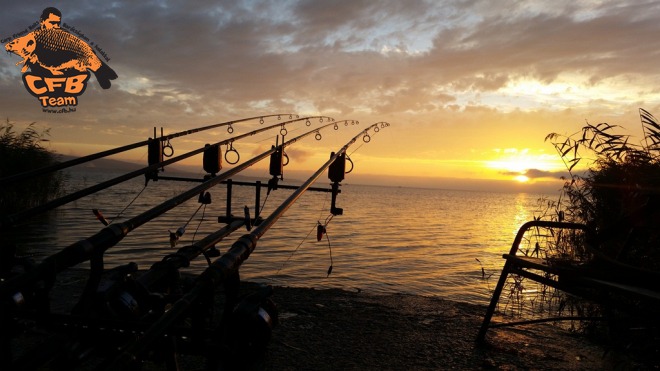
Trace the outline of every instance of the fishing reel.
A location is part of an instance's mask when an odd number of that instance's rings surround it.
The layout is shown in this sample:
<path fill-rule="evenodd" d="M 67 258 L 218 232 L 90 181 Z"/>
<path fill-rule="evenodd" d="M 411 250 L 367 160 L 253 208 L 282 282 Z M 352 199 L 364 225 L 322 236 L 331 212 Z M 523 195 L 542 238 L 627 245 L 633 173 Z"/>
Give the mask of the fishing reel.
<path fill-rule="evenodd" d="M 273 327 L 278 324 L 278 313 L 277 308 L 271 297 L 273 293 L 273 286 L 261 285 L 257 291 L 243 298 L 231 311 L 226 318 L 227 326 L 225 336 L 225 342 L 232 356 L 225 360 L 235 366 L 242 365 L 264 355 L 271 336 Z"/>
<path fill-rule="evenodd" d="M 131 263 L 108 270 L 99 283 L 91 303 L 79 303 L 79 307 L 95 313 L 105 318 L 131 320 L 142 319 L 158 316 L 164 312 L 167 301 L 167 295 L 171 290 L 169 284 L 162 287 L 148 289 L 131 275 L 137 271 L 137 264 Z M 166 281 L 171 283 L 178 280 L 178 271 L 174 271 Z"/>
<path fill-rule="evenodd" d="M 53 282 L 49 280 L 32 285 L 27 286 L 5 298 L 1 298 L 0 305 L 3 311 L 7 310 L 14 311 L 18 311 L 34 309 L 38 309 L 39 305 L 47 303 L 47 291 Z M 0 282 L 4 281 L 28 272 L 32 270 L 36 264 L 34 260 L 30 258 L 10 256 L 3 254 L 0 264 Z"/>

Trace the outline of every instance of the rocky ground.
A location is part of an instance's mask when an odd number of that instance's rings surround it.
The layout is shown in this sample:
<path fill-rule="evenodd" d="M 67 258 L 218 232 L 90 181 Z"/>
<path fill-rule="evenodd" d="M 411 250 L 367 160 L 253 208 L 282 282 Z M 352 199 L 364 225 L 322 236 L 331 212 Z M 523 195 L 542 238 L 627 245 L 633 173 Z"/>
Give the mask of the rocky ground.
<path fill-rule="evenodd" d="M 503 369 L 507 370 L 526 369 L 612 369 L 618 363 L 601 348 L 578 336 L 572 335 L 548 324 L 514 328 L 490 330 L 486 345 L 476 345 L 475 338 L 485 311 L 484 307 L 434 298 L 405 295 L 371 295 L 334 290 L 321 290 L 277 288 L 274 295 L 280 300 L 281 322 L 274 332 L 267 359 L 268 368 L 280 370 L 332 370 L 343 369 L 378 370 Z"/>
<path fill-rule="evenodd" d="M 572 334 L 548 323 L 509 328 L 494 329 L 489 331 L 486 344 L 478 345 L 474 341 L 486 307 L 450 301 L 439 298 L 408 295 L 375 295 L 363 292 L 351 292 L 334 289 L 320 289 L 275 287 L 272 299 L 276 302 L 279 314 L 279 325 L 275 326 L 263 361 L 257 363 L 261 370 L 427 370 L 456 369 L 494 369 L 507 370 L 530 369 L 550 370 L 591 369 L 596 370 L 638 368 L 636 363 L 620 352 L 605 349 L 582 336 Z M 58 277 L 58 284 L 53 294 L 54 309 L 60 308 L 77 300 L 76 293 L 85 279 L 78 275 Z M 180 361 L 183 369 L 202 369 L 202 363 L 192 358 L 181 357 Z M 162 369 L 162 364 L 144 368 Z M 15 342 L 14 346 L 21 347 L 22 342 Z"/>

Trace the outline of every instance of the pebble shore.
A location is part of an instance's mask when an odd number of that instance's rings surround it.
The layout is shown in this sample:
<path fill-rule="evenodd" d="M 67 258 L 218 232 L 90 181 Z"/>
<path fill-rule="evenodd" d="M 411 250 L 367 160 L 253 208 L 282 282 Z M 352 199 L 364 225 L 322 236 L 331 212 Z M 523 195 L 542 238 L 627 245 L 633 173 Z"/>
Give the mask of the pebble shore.
<path fill-rule="evenodd" d="M 274 370 L 442 370 L 446 369 L 553 370 L 603 370 L 619 368 L 627 362 L 580 335 L 572 334 L 548 323 L 490 330 L 485 344 L 476 344 L 475 339 L 486 307 L 438 298 L 400 294 L 378 295 L 362 291 L 283 287 L 274 287 L 272 299 L 278 307 L 279 323 L 274 328 L 265 356 L 257 369 Z M 52 307 L 54 311 L 62 311 L 76 301 L 86 275 L 85 270 L 71 270 L 58 276 L 56 287 L 52 290 Z M 203 369 L 201 361 L 181 356 L 182 369 Z M 142 369 L 158 369 L 163 365 L 146 366 Z"/>

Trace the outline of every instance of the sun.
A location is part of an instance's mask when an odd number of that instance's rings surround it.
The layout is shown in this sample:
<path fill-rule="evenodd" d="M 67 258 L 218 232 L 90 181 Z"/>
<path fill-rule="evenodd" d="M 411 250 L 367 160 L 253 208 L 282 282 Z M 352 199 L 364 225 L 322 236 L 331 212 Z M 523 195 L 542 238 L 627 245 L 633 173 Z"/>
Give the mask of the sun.
<path fill-rule="evenodd" d="M 528 174 L 529 170 L 551 171 L 557 168 L 555 159 L 541 152 L 537 153 L 528 149 L 523 149 L 510 148 L 506 149 L 496 149 L 492 160 L 486 161 L 485 166 L 498 172 L 499 176 L 505 178 L 516 181 L 520 183 L 529 183 L 533 181 Z"/>

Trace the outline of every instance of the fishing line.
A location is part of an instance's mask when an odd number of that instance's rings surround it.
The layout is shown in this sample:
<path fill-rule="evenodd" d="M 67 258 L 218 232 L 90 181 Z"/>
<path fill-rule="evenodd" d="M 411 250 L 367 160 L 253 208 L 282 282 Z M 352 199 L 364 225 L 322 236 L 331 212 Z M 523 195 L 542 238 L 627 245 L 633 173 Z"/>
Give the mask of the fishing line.
<path fill-rule="evenodd" d="M 307 239 L 312 232 L 313 232 L 316 227 L 316 225 L 315 225 L 300 243 L 296 248 L 290 255 L 288 259 L 283 263 L 281 267 L 277 270 L 276 275 L 280 272 L 298 250 L 301 246 Z M 327 201 L 327 197 L 323 199 L 323 204 L 320 212 L 322 213 L 325 207 L 325 205 Z M 320 214 L 319 216 L 318 220 L 319 218 L 320 220 Z M 269 196 L 267 195 L 266 199 Z"/>
<path fill-rule="evenodd" d="M 144 150 L 142 154 L 139 158 L 140 162 L 144 162 L 143 160 L 146 158 L 149 152 L 148 149 L 146 150 Z"/>
<path fill-rule="evenodd" d="M 113 218 L 109 221 L 106 219 L 98 209 L 92 209 L 92 211 L 99 221 L 106 226 L 110 225 L 115 220 L 119 218 L 139 197 L 143 192 L 146 188 L 147 186 L 145 183 L 145 185 L 142 189 L 126 207 L 122 210 Z"/>
<path fill-rule="evenodd" d="M 317 227 L 317 240 L 320 241 L 324 233 L 328 242 L 328 246 L 330 257 L 330 261 L 331 263 L 328 269 L 326 278 L 330 275 L 333 269 L 333 259 L 331 246 L 329 236 L 327 232 L 327 226 L 334 217 L 334 214 L 330 214 L 325 220 L 325 223 L 322 225 L 319 221 Z"/>
<path fill-rule="evenodd" d="M 333 259 L 331 245 L 329 237 L 329 235 L 326 230 L 325 232 L 325 226 L 324 229 L 326 237 L 328 244 L 329 253 L 330 259 L 330 263 L 331 263 L 328 269 L 326 279 L 332 273 L 333 267 Z"/>
<path fill-rule="evenodd" d="M 277 270 L 276 275 L 279 274 L 279 273 L 290 260 L 293 256 L 299 249 L 302 245 L 316 228 L 316 226 L 314 226 L 303 239 L 295 249 L 290 255 L 288 259 L 283 263 L 281 267 Z"/>
<path fill-rule="evenodd" d="M 192 220 L 199 211 L 201 208 L 205 206 L 205 204 L 200 204 L 200 205 L 197 209 L 184 225 L 183 227 L 185 228 Z"/>
<path fill-rule="evenodd" d="M 333 267 L 333 260 L 331 247 L 329 237 L 326 228 L 330 221 L 333 219 L 334 215 L 330 214 L 325 220 L 323 225 L 319 220 L 316 224 L 308 233 L 291 253 L 287 259 L 277 271 L 276 275 L 286 266 L 293 256 L 300 248 L 302 245 L 309 237 L 315 228 L 317 231 L 317 240 L 320 241 L 320 239 L 318 236 L 319 231 L 322 230 L 322 233 L 325 234 L 328 244 L 329 251 L 331 264 L 327 272 L 327 277 L 331 274 Z M 323 210 L 325 206 L 326 199 L 324 197 L 324 204 L 321 210 Z"/>
<path fill-rule="evenodd" d="M 370 142 L 372 137 L 373 137 L 378 134 L 378 131 L 377 131 L 370 135 L 366 134 L 366 137 L 370 138 L 370 139 L 364 140 L 365 136 L 363 136 L 363 143 L 362 143 L 349 154 L 347 156 L 349 157 L 358 150 L 365 144 L 369 143 Z"/>
<path fill-rule="evenodd" d="M 174 232 L 170 231 L 172 230 L 167 230 L 169 231 L 170 239 L 170 244 L 173 249 L 176 245 L 181 236 L 185 233 L 185 229 L 199 211 L 206 204 L 202 203 L 188 220 L 185 224 L 180 227 Z"/>
<path fill-rule="evenodd" d="M 261 207 L 259 211 L 259 215 L 261 215 L 262 214 L 266 203 L 270 194 L 270 192 L 268 192 Z"/>
<path fill-rule="evenodd" d="M 316 219 L 318 220 L 320 219 L 324 209 L 327 202 L 330 197 L 330 196 L 329 192 L 325 198 L 323 198 L 323 203 L 320 212 L 319 217 Z"/>
<path fill-rule="evenodd" d="M 363 143 L 361 144 L 353 151 L 349 154 L 347 156 L 349 157 L 359 149 L 365 144 L 367 143 Z"/>
<path fill-rule="evenodd" d="M 200 220 L 193 234 L 191 244 L 194 244 L 195 240 L 195 237 L 201 225 L 204 220 L 206 207 L 206 204 L 203 204 L 204 207 L 202 211 L 202 215 Z"/>
<path fill-rule="evenodd" d="M 119 213 L 111 220 L 113 221 L 120 217 L 140 196 L 148 186 L 145 185 L 130 203 Z"/>

